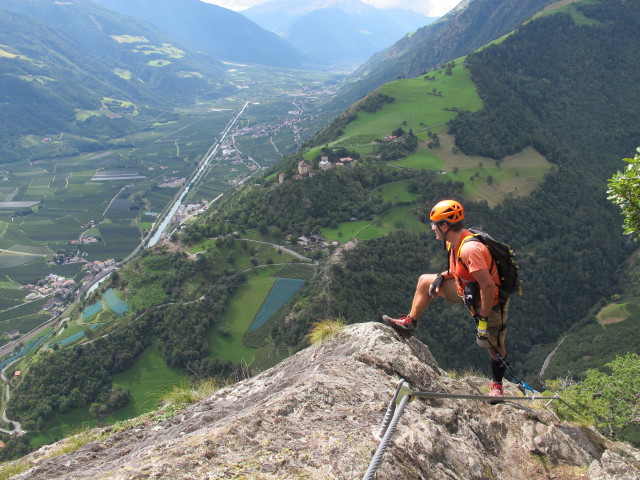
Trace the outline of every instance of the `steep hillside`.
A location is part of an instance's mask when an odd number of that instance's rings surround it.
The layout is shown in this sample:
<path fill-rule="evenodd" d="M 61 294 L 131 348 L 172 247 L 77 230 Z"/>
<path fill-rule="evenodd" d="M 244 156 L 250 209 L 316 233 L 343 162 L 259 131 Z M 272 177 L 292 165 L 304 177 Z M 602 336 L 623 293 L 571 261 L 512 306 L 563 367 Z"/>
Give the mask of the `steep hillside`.
<path fill-rule="evenodd" d="M 251 7 L 241 13 L 264 27 L 280 35 L 306 54 L 313 63 L 359 65 L 376 53 L 388 47 L 408 33 L 435 20 L 410 11 L 398 9 L 377 9 L 358 0 L 320 1 L 313 2 L 303 1 L 278 0 Z"/>
<path fill-rule="evenodd" d="M 464 200 L 470 224 L 481 226 L 516 248 L 524 282 L 524 295 L 513 298 L 509 340 L 511 358 L 528 374 L 538 374 L 542 361 L 526 358 L 534 346 L 555 342 L 586 315 L 595 303 L 614 294 L 618 266 L 634 249 L 623 240 L 618 213 L 606 198 L 606 181 L 622 159 L 635 149 L 640 121 L 638 112 L 628 106 L 640 102 L 635 84 L 640 68 L 632 52 L 639 50 L 637 3 L 606 0 L 595 3 L 587 2 L 581 12 L 592 24 L 577 24 L 571 15 L 559 14 L 534 20 L 503 41 L 468 57 L 465 63 L 485 107 L 475 112 L 464 112 L 449 123 L 456 145 L 433 144 L 433 155 L 421 157 L 409 166 L 404 159 L 387 161 L 372 142 L 396 129 L 435 124 L 429 111 L 421 111 L 422 99 L 415 102 L 416 108 L 401 112 L 389 97 L 390 87 L 366 99 L 338 119 L 308 158 L 306 150 L 293 157 L 257 188 L 246 189 L 238 199 L 224 204 L 210 226 L 202 224 L 200 234 L 214 234 L 223 228 L 266 228 L 273 224 L 283 235 L 312 235 L 329 227 L 340 234 L 330 238 L 339 242 L 361 232 L 359 244 L 342 255 L 339 263 L 328 262 L 326 273 L 291 310 L 290 322 L 275 329 L 273 337 L 294 347 L 301 342 L 311 322 L 326 315 L 341 315 L 351 320 L 405 312 L 410 306 L 417 276 L 424 271 L 443 269 L 445 260 L 437 244 L 418 221 L 436 200 L 450 195 Z M 437 304 L 426 314 L 425 327 L 417 330 L 420 338 L 433 346 L 434 353 L 446 368 L 463 368 L 483 362 L 483 353 L 471 343 L 472 325 L 463 309 L 453 309 Z M 489 183 L 506 169 L 507 156 L 531 149 L 554 165 L 548 173 L 539 174 L 540 185 L 520 198 L 508 197 L 491 209 L 479 194 L 478 183 Z M 424 170 L 440 170 L 443 166 L 434 159 L 444 147 L 448 156 L 457 149 L 469 157 L 469 171 L 455 180 Z M 450 78 L 446 72 L 430 72 L 421 79 L 406 81 L 407 88 L 424 83 L 424 97 L 446 98 L 447 90 L 433 92 L 433 77 L 456 79 L 453 69 Z M 319 156 L 364 158 L 352 169 L 318 169 Z M 302 181 L 295 176 L 299 158 L 304 156 L 317 174 Z M 530 169 L 532 155 L 523 155 L 519 168 Z M 377 132 L 364 132 L 364 126 L 383 125 Z M 390 194 L 373 195 L 387 183 Z M 282 185 L 275 180 L 283 172 Z M 401 199 L 393 201 L 393 190 Z"/>
<path fill-rule="evenodd" d="M 540 374 L 545 380 L 565 376 L 569 372 L 576 376 L 583 377 L 590 368 L 600 368 L 603 363 L 612 361 L 623 352 L 637 351 L 640 332 L 640 282 L 638 277 L 640 273 L 640 252 L 636 252 L 621 266 L 616 289 L 617 293 L 608 298 L 603 298 L 591 308 L 585 318 L 571 328 L 554 346 L 553 350 L 548 346 L 536 349 L 545 360 Z"/>
<path fill-rule="evenodd" d="M 454 380 L 439 368 L 427 346 L 414 339 L 405 343 L 387 326 L 368 323 L 347 328 L 332 339 L 302 351 L 260 375 L 225 388 L 186 408 L 169 407 L 156 413 L 106 428 L 92 431 L 44 448 L 4 467 L 12 471 L 14 479 L 90 479 L 191 478 L 257 478 L 264 479 L 307 478 L 362 479 L 379 443 L 371 433 L 377 431 L 400 378 L 410 383 L 415 390 L 483 395 L 487 381 L 472 377 Z M 478 400 L 418 399 L 406 405 L 394 436 L 377 469 L 377 477 L 391 480 L 471 478 L 516 479 L 561 479 L 619 480 L 636 478 L 640 472 L 640 452 L 626 444 L 610 442 L 588 427 L 562 422 L 540 401 L 510 401 L 494 407 Z M 508 395 L 519 396 L 517 388 L 508 387 Z"/>
<path fill-rule="evenodd" d="M 27 133 L 40 135 L 67 130 L 91 136 L 108 137 L 133 127 L 131 122 L 142 123 L 159 114 L 158 109 L 172 109 L 176 103 L 192 102 L 199 98 L 211 98 L 232 90 L 224 80 L 220 64 L 207 57 L 190 53 L 147 24 L 111 12 L 88 2 L 76 3 L 49 2 L 42 0 L 19 1 L 2 0 L 0 20 L 0 80 L 2 84 L 0 91 L 3 147 L 7 149 L 3 161 L 17 160 L 21 154 L 14 138 Z M 87 116 L 78 112 L 95 112 Z"/>
<path fill-rule="evenodd" d="M 99 4 L 127 15 L 145 20 L 156 25 L 177 39 L 209 56 L 221 60 L 284 67 L 300 67 L 305 60 L 304 55 L 285 40 L 275 34 L 265 30 L 239 13 L 199 0 L 182 0 L 178 2 L 171 0 L 96 0 Z"/>
<path fill-rule="evenodd" d="M 436 22 L 426 26 L 403 38 L 390 47 L 375 55 L 348 78 L 342 91 L 331 103 L 332 108 L 342 109 L 383 84 L 395 79 L 416 77 L 439 65 L 464 55 L 510 32 L 542 7 L 553 0 L 525 0 L 514 2 L 507 0 L 474 0 L 461 2 L 456 8 Z"/>

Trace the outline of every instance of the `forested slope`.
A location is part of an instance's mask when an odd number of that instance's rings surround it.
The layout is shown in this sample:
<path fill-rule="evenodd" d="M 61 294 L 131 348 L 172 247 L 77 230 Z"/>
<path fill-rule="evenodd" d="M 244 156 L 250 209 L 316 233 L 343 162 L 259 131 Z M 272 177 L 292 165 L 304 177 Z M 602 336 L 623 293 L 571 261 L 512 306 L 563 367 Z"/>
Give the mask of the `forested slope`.
<path fill-rule="evenodd" d="M 402 38 L 392 46 L 375 55 L 348 77 L 345 88 L 329 104 L 343 108 L 385 83 L 401 77 L 412 78 L 450 60 L 466 54 L 511 31 L 552 0 L 521 0 L 517 2 L 506 0 L 475 0 L 466 5 L 461 5 L 435 23 L 426 26 Z"/>
<path fill-rule="evenodd" d="M 640 50 L 640 4 L 615 0 L 608 0 L 583 7 L 593 25 L 576 25 L 570 15 L 558 14 L 531 21 L 505 40 L 468 57 L 467 62 L 485 106 L 479 113 L 463 113 L 450 125 L 460 149 L 470 155 L 485 155 L 498 160 L 531 144 L 557 167 L 528 198 L 508 199 L 492 210 L 485 204 L 466 201 L 469 224 L 481 226 L 516 249 L 522 270 L 524 296 L 513 298 L 509 339 L 510 356 L 522 372 L 536 373 L 541 365 L 526 361 L 531 347 L 552 342 L 581 319 L 597 301 L 612 294 L 618 267 L 629 254 L 622 235 L 619 212 L 606 199 L 606 180 L 619 166 L 619 160 L 633 151 L 640 133 L 640 113 L 636 108 L 639 92 L 635 86 L 640 67 L 636 52 Z M 344 255 L 342 264 L 331 267 L 331 280 L 311 294 L 292 321 L 280 327 L 274 336 L 293 345 L 300 343 L 313 320 L 328 315 L 340 315 L 352 322 L 371 320 L 382 313 L 393 314 L 408 312 L 417 276 L 424 271 L 444 269 L 445 257 L 434 239 L 401 231 L 383 238 L 364 242 Z M 465 311 L 434 304 L 418 333 L 446 368 L 484 365 L 484 353 L 475 347 L 472 336 L 473 327 Z M 424 213 L 437 198 L 460 195 L 455 185 L 444 186 L 428 176 L 421 182 L 417 214 Z M 287 189 L 286 184 L 245 196 L 244 204 L 260 205 L 259 212 L 280 211 L 287 206 L 276 189 Z M 297 227 L 312 227 L 316 212 L 309 201 L 292 202 L 301 212 L 294 216 L 310 219 Z M 307 197 L 322 196 L 328 192 L 314 179 Z M 235 221 L 246 218 L 233 213 L 225 218 Z"/>
<path fill-rule="evenodd" d="M 608 294 L 615 272 L 624 256 L 619 214 L 606 200 L 606 179 L 620 167 L 620 159 L 633 151 L 640 135 L 639 112 L 632 107 L 640 100 L 638 90 L 633 86 L 640 72 L 640 62 L 635 54 L 640 47 L 640 7 L 637 3 L 611 0 L 581 7 L 588 17 L 598 20 L 598 25 L 575 25 L 569 15 L 559 14 L 530 23 L 504 42 L 469 57 L 468 62 L 486 108 L 474 114 L 463 114 L 453 124 L 452 129 L 462 150 L 492 156 L 497 159 L 530 143 L 559 166 L 558 173 L 547 180 L 540 190 L 528 199 L 510 202 L 494 211 L 493 222 L 526 251 L 523 266 L 528 293 L 522 299 L 522 311 L 531 312 L 522 336 L 533 344 L 550 340 L 585 314 L 594 303 Z M 542 329 L 537 319 L 545 319 Z"/>
<path fill-rule="evenodd" d="M 625 255 L 618 212 L 606 201 L 606 180 L 620 165 L 618 160 L 633 151 L 640 133 L 639 112 L 631 106 L 638 103 L 638 90 L 633 87 L 640 72 L 640 64 L 636 54 L 640 46 L 640 6 L 631 2 L 607 1 L 594 5 L 584 5 L 584 13 L 601 23 L 591 26 L 576 26 L 568 15 L 556 15 L 533 22 L 505 41 L 468 58 L 470 68 L 486 107 L 478 113 L 461 115 L 452 127 L 461 150 L 499 158 L 530 143 L 560 167 L 531 198 L 507 202 L 490 215 L 485 222 L 521 249 L 526 292 L 520 302 L 514 302 L 514 319 L 521 319 L 509 341 L 522 353 L 532 345 L 553 339 L 585 314 L 594 302 L 609 294 L 615 272 Z"/>

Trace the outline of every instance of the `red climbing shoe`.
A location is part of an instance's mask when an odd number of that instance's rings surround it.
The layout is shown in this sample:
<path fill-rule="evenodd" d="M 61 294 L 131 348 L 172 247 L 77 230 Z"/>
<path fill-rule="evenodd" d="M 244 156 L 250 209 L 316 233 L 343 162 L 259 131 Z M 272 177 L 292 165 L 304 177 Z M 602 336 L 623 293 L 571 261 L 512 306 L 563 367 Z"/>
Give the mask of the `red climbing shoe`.
<path fill-rule="evenodd" d="M 503 403 L 504 400 L 502 399 L 503 395 L 503 390 L 502 385 L 503 384 L 492 381 L 491 385 L 490 396 L 493 397 L 497 397 L 494 399 L 488 401 L 492 405 Z"/>
<path fill-rule="evenodd" d="M 403 315 L 396 319 L 390 317 L 386 315 L 382 315 L 381 319 L 384 323 L 390 326 L 394 329 L 404 337 L 409 339 L 413 334 L 418 323 L 418 322 L 408 315 Z"/>

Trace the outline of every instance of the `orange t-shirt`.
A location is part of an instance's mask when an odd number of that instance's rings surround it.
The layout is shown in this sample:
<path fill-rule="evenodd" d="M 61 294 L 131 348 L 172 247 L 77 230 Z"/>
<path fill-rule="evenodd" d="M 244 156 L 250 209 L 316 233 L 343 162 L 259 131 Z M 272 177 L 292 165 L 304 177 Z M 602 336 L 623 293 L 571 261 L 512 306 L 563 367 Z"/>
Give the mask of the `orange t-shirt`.
<path fill-rule="evenodd" d="M 457 251 L 450 258 L 450 270 L 457 278 L 456 284 L 459 296 L 463 296 L 466 283 L 470 281 L 475 281 L 471 275 L 465 275 L 467 271 L 471 274 L 476 271 L 483 269 L 488 269 L 496 286 L 495 286 L 493 307 L 499 302 L 499 287 L 500 281 L 497 270 L 490 253 L 488 249 L 485 245 L 478 241 L 466 240 L 460 250 L 460 256 L 464 265 L 458 265 Z M 463 266 L 467 267 L 466 271 Z M 458 244 L 457 248 L 460 248 Z"/>

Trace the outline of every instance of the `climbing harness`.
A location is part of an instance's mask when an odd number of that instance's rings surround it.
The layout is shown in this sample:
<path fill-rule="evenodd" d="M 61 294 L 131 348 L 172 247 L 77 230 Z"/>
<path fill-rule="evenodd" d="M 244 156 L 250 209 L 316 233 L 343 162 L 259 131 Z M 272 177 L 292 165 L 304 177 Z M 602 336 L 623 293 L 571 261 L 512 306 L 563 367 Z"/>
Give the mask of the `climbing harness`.
<path fill-rule="evenodd" d="M 460 399 L 483 400 L 495 400 L 495 398 L 488 395 L 462 394 L 453 394 L 440 392 L 418 391 L 412 390 L 409 384 L 404 379 L 400 379 L 397 384 L 396 390 L 388 406 L 384 417 L 379 427 L 374 433 L 374 437 L 380 442 L 378 447 L 362 480 L 372 480 L 398 424 L 407 404 L 415 398 L 437 398 Z M 527 385 L 527 390 L 532 392 L 532 396 L 512 396 L 500 397 L 504 400 L 519 401 L 548 400 L 547 406 L 555 399 L 567 404 L 557 396 L 551 397 L 537 397 L 535 391 Z"/>

